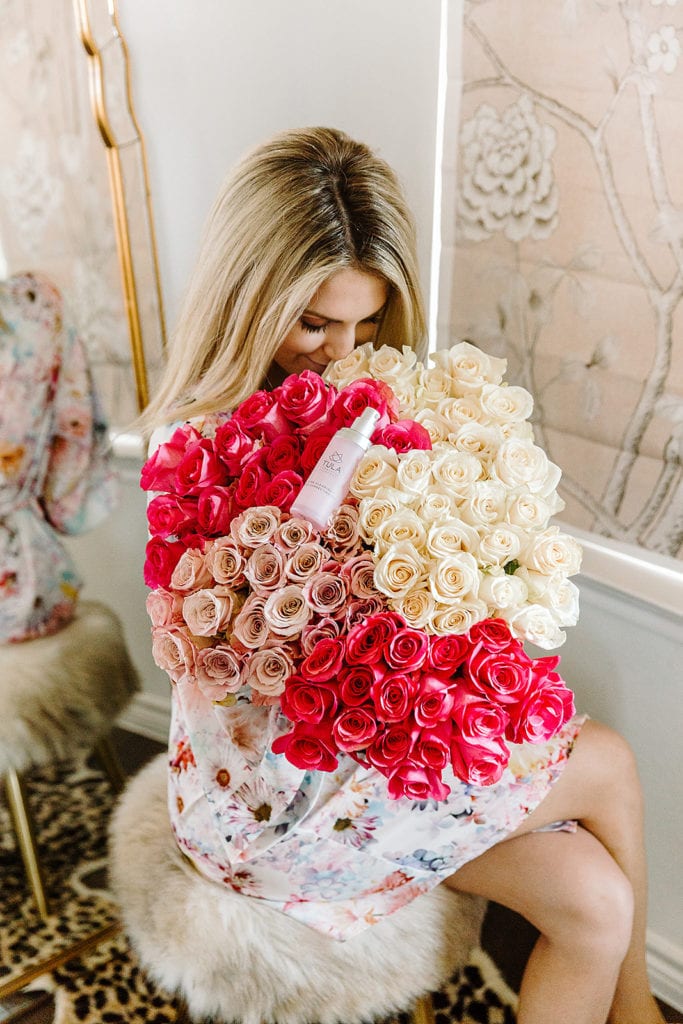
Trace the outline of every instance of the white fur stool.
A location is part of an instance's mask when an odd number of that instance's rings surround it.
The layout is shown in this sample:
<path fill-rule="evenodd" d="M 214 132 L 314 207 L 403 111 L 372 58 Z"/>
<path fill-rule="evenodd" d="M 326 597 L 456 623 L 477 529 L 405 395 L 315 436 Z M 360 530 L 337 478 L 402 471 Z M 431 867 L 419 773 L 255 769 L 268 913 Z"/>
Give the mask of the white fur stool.
<path fill-rule="evenodd" d="M 127 650 L 120 622 L 115 614 L 103 604 L 85 601 L 80 604 L 74 619 L 53 635 L 9 645 L 0 645 L 0 778 L 4 779 L 6 796 L 25 867 L 42 918 L 48 917 L 48 905 L 22 775 L 30 768 L 95 750 L 116 792 L 123 788 L 123 776 L 107 736 L 115 719 L 139 687 L 138 677 Z"/>
<path fill-rule="evenodd" d="M 336 941 L 260 902 L 205 879 L 183 860 L 171 832 L 166 801 L 167 756 L 157 756 L 127 786 L 110 823 L 110 870 L 112 887 L 120 905 L 126 931 L 147 973 L 166 991 L 180 994 L 193 1019 L 214 1018 L 218 1022 L 238 1020 L 243 1024 L 336 1024 L 355 1024 L 407 1008 L 422 994 L 439 988 L 467 958 L 479 935 L 486 902 L 438 887 L 347 942 Z"/>

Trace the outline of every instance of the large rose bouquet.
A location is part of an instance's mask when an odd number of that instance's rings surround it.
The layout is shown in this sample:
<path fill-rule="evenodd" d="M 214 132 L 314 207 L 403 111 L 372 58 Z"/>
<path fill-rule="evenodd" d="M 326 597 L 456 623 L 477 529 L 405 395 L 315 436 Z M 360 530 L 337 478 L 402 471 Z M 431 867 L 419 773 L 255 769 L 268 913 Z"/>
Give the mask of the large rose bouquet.
<path fill-rule="evenodd" d="M 330 368 L 325 380 L 308 371 L 289 377 L 273 392 L 258 391 L 228 416 L 213 416 L 179 427 L 142 468 L 142 488 L 157 492 L 148 505 L 150 534 L 145 568 L 155 661 L 175 680 L 189 679 L 210 701 L 278 706 L 284 717 L 272 749 L 300 768 L 333 771 L 341 754 L 371 765 L 388 778 L 388 795 L 444 799 L 450 791 L 441 774 L 449 766 L 462 780 L 485 785 L 498 781 L 510 756 L 509 743 L 551 739 L 574 712 L 573 697 L 556 671 L 559 657 L 532 657 L 524 650 L 524 640 L 548 650 L 560 644 L 578 615 L 577 589 L 568 577 L 580 569 L 580 548 L 548 520 L 563 506 L 555 491 L 560 472 L 533 441 L 530 394 L 502 382 L 505 364 L 464 343 L 434 355 L 435 367 L 422 367 L 412 351 L 364 346 Z M 348 494 L 323 533 L 289 509 L 336 429 L 350 425 L 368 404 L 380 413 L 371 448 L 361 459 Z"/>

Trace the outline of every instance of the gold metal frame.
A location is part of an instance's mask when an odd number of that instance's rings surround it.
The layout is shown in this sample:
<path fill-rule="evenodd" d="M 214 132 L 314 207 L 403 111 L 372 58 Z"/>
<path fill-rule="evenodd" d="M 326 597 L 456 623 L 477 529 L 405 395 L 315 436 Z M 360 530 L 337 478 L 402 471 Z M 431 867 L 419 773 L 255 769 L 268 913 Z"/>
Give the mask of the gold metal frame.
<path fill-rule="evenodd" d="M 103 55 L 103 46 L 98 45 L 93 32 L 90 14 L 91 0 L 73 0 L 78 32 L 88 58 L 91 103 L 96 123 L 105 147 L 112 199 L 116 240 L 135 379 L 138 409 L 142 412 L 149 399 L 149 386 L 129 222 L 126 201 L 126 186 L 121 157 L 122 148 L 138 143 L 145 194 L 145 203 L 149 236 L 150 257 L 153 269 L 162 346 L 165 346 L 166 336 L 157 246 L 152 211 L 150 182 L 144 138 L 135 113 L 132 99 L 129 54 L 125 40 L 120 31 L 116 0 L 106 0 L 111 32 L 110 42 L 118 42 L 125 67 L 125 95 L 127 111 L 133 131 L 132 138 L 122 141 L 117 137 L 107 104 Z"/>

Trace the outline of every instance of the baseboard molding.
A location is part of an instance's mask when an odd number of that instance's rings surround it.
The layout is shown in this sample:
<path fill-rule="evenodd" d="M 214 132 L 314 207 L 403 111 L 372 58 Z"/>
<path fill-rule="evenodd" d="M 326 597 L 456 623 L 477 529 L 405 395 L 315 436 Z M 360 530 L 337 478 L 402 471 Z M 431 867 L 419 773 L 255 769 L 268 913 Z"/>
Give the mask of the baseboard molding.
<path fill-rule="evenodd" d="M 117 725 L 122 728 L 162 743 L 168 743 L 168 738 L 171 712 L 170 707 L 170 698 L 142 692 L 137 694 L 121 716 L 117 719 Z"/>
<path fill-rule="evenodd" d="M 683 1013 L 683 949 L 648 930 L 647 939 L 647 951 L 648 971 L 652 989 L 656 996 L 678 1011 Z"/>

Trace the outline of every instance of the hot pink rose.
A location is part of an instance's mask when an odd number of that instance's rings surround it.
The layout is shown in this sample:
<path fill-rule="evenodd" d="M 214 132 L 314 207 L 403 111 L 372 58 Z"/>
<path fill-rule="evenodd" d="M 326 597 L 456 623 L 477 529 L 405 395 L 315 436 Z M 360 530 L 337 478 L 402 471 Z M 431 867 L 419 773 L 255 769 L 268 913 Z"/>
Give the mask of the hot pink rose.
<path fill-rule="evenodd" d="M 377 716 L 383 722 L 399 722 L 404 720 L 410 712 L 418 687 L 416 677 L 405 673 L 391 672 L 375 681 L 372 686 L 371 693 Z"/>
<path fill-rule="evenodd" d="M 242 510 L 267 503 L 262 498 L 271 478 L 265 469 L 255 463 L 244 467 L 241 473 L 234 495 L 235 505 Z"/>
<path fill-rule="evenodd" d="M 233 516 L 233 510 L 232 489 L 222 486 L 210 486 L 200 492 L 198 501 L 197 518 L 199 528 L 204 535 L 211 536 L 219 536 L 227 532 Z"/>
<path fill-rule="evenodd" d="M 306 724 L 297 724 L 290 733 L 275 740 L 272 745 L 273 752 L 277 754 L 282 753 L 291 764 L 301 769 L 308 770 L 333 771 L 339 766 L 335 751 L 335 745 L 329 728 L 325 725 L 314 726 Z"/>
<path fill-rule="evenodd" d="M 472 626 L 468 634 L 471 645 L 481 644 L 484 649 L 489 652 L 498 652 L 506 649 L 510 644 L 515 642 L 506 621 L 502 619 L 485 619 Z"/>
<path fill-rule="evenodd" d="M 511 724 L 506 737 L 512 742 L 518 743 L 525 742 L 540 743 L 551 739 L 575 713 L 575 707 L 573 694 L 558 675 L 552 674 L 540 688 L 534 688 L 531 693 L 519 707 L 513 705 L 510 709 Z"/>
<path fill-rule="evenodd" d="M 223 462 L 231 476 L 237 476 L 245 459 L 251 454 L 254 448 L 254 440 L 244 431 L 239 423 L 231 419 L 217 429 L 214 439 L 214 446 L 219 459 Z"/>
<path fill-rule="evenodd" d="M 532 662 L 520 643 L 516 642 L 505 649 L 488 653 L 484 647 L 476 648 L 467 665 L 468 674 L 473 686 L 495 703 L 517 703 L 525 699 L 531 685 L 532 677 Z"/>
<path fill-rule="evenodd" d="M 428 432 L 421 424 L 409 419 L 404 419 L 388 425 L 373 434 L 373 442 L 395 450 L 396 452 L 401 453 L 416 449 L 423 450 L 432 450 L 431 438 Z"/>
<path fill-rule="evenodd" d="M 323 684 L 319 685 L 304 679 L 300 674 L 294 674 L 287 679 L 284 692 L 281 696 L 281 706 L 283 714 L 291 721 L 296 722 L 300 721 L 317 724 L 324 719 L 328 720 L 337 710 L 337 698 L 332 687 Z"/>
<path fill-rule="evenodd" d="M 363 705 L 370 696 L 371 688 L 375 680 L 375 674 L 369 665 L 354 665 L 343 669 L 338 675 L 340 700 L 345 704 L 352 707 Z"/>
<path fill-rule="evenodd" d="M 153 537 L 146 545 L 146 554 L 143 572 L 144 581 L 149 588 L 168 587 L 174 568 L 185 550 L 185 544 L 166 541 L 159 537 Z"/>
<path fill-rule="evenodd" d="M 291 470 L 285 470 L 276 474 L 266 486 L 259 500 L 259 504 L 275 505 L 285 511 L 289 511 L 294 500 L 303 486 L 303 477 Z"/>
<path fill-rule="evenodd" d="M 274 394 L 263 390 L 259 390 L 243 401 L 237 408 L 233 414 L 232 420 L 240 425 L 245 432 L 253 437 L 262 437 L 269 441 L 280 435 L 292 432 L 287 419 L 280 409 Z"/>
<path fill-rule="evenodd" d="M 450 787 L 441 780 L 437 772 L 429 768 L 407 761 L 397 767 L 388 778 L 388 794 L 393 799 L 404 797 L 413 800 L 421 801 L 432 799 L 439 801 L 445 800 L 450 792 Z"/>
<path fill-rule="evenodd" d="M 495 738 L 475 744 L 467 742 L 463 737 L 454 735 L 451 745 L 451 761 L 454 774 L 464 781 L 477 786 L 489 786 L 499 781 L 509 760 L 509 751 L 504 742 L 500 739 Z"/>
<path fill-rule="evenodd" d="M 327 413 L 337 396 L 336 388 L 325 383 L 319 375 L 309 369 L 297 375 L 290 375 L 276 391 L 277 400 L 280 408 L 290 421 L 298 425 L 301 433 L 305 435 L 324 423 Z"/>
<path fill-rule="evenodd" d="M 346 639 L 346 653 L 347 661 L 351 664 L 371 663 L 379 661 L 382 657 L 384 646 L 393 635 L 401 628 L 405 626 L 405 621 L 391 613 L 380 613 L 369 618 L 364 622 L 353 627 L 349 632 Z"/>
<path fill-rule="evenodd" d="M 176 471 L 178 466 L 182 460 L 188 447 L 201 440 L 201 436 L 196 429 L 187 424 L 176 429 L 170 439 L 159 446 L 146 462 L 141 471 L 140 485 L 143 490 L 174 491 Z"/>
<path fill-rule="evenodd" d="M 433 672 L 425 672 L 420 679 L 420 688 L 415 700 L 413 713 L 417 725 L 423 728 L 432 728 L 449 717 L 453 706 L 454 694 L 450 679 Z"/>
<path fill-rule="evenodd" d="M 364 749 L 373 739 L 377 731 L 377 723 L 373 715 L 363 707 L 351 707 L 341 712 L 333 722 L 332 734 L 338 748 L 347 752 L 352 752 Z"/>
<path fill-rule="evenodd" d="M 388 726 L 376 736 L 365 752 L 366 759 L 384 775 L 406 761 L 412 742 L 410 727 L 404 723 Z"/>
<path fill-rule="evenodd" d="M 266 449 L 265 462 L 265 468 L 274 476 L 283 471 L 298 471 L 300 466 L 301 443 L 296 435 L 291 434 L 276 437 Z"/>
<path fill-rule="evenodd" d="M 419 764 L 438 772 L 443 771 L 450 762 L 450 747 L 453 729 L 451 721 L 446 721 L 431 729 L 422 729 L 414 737 L 410 757 Z"/>
<path fill-rule="evenodd" d="M 472 649 L 472 645 L 466 636 L 462 635 L 451 634 L 440 636 L 431 636 L 430 641 L 430 648 L 427 662 L 438 672 L 453 676 L 464 662 Z"/>
<path fill-rule="evenodd" d="M 147 509 L 147 516 L 150 533 L 155 536 L 166 538 L 172 535 L 178 537 L 189 531 L 197 529 L 197 512 L 198 508 L 197 499 L 193 498 L 183 498 L 170 494 L 161 494 L 154 497 L 149 503 Z"/>
<path fill-rule="evenodd" d="M 225 467 L 217 456 L 211 440 L 207 438 L 203 438 L 190 446 L 177 466 L 175 478 L 175 490 L 179 493 L 186 496 L 201 493 L 202 489 L 211 486 L 224 484 L 228 481 Z"/>
<path fill-rule="evenodd" d="M 318 682 L 330 680 L 337 675 L 342 667 L 345 649 L 344 641 L 340 638 L 329 638 L 320 640 L 315 649 L 305 658 L 300 667 L 300 674 L 309 681 Z"/>
<path fill-rule="evenodd" d="M 384 646 L 384 658 L 389 666 L 402 672 L 414 672 L 423 666 L 428 653 L 429 647 L 429 636 L 419 629 L 407 626 L 398 630 Z"/>
<path fill-rule="evenodd" d="M 503 736 L 510 720 L 507 705 L 505 710 L 479 693 L 471 690 L 464 685 L 458 685 L 454 691 L 454 702 L 451 714 L 463 738 L 469 742 L 475 743 L 495 737 Z"/>
<path fill-rule="evenodd" d="M 368 406 L 379 411 L 380 417 L 376 426 L 375 435 L 391 422 L 395 422 L 398 417 L 399 403 L 392 389 L 384 382 L 372 379 L 361 379 L 352 382 L 341 390 L 331 410 L 331 420 L 335 426 L 349 426 Z"/>
<path fill-rule="evenodd" d="M 326 426 L 313 431 L 307 438 L 301 453 L 301 470 L 304 476 L 307 477 L 319 460 L 326 448 L 331 438 L 336 432 L 336 428 L 331 426 Z"/>

